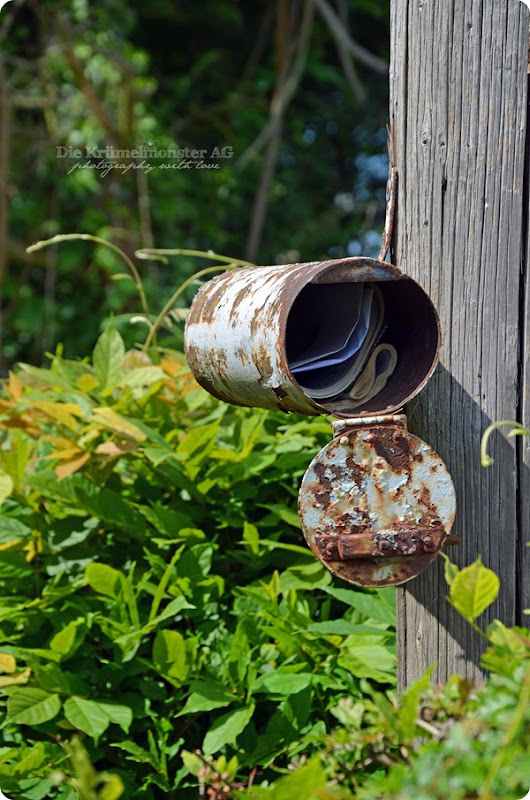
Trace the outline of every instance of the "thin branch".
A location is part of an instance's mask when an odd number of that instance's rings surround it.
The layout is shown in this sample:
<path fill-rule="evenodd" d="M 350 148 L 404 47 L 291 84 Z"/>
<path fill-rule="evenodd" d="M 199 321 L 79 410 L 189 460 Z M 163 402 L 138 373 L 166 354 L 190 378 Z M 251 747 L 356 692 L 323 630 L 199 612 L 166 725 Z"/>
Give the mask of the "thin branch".
<path fill-rule="evenodd" d="M 326 0 L 314 0 L 315 6 L 327 24 L 330 31 L 335 39 L 346 51 L 351 53 L 358 61 L 378 74 L 384 75 L 388 75 L 388 65 L 386 61 L 370 52 L 356 41 L 352 39 L 339 17 Z"/>
<path fill-rule="evenodd" d="M 285 78 L 282 72 L 278 79 L 277 88 L 271 102 L 270 119 L 271 133 L 265 157 L 260 181 L 253 208 L 246 250 L 246 258 L 251 261 L 255 261 L 264 226 L 270 186 L 274 175 L 281 136 L 284 116 L 288 105 L 294 94 L 302 76 L 306 61 L 311 34 L 314 8 L 312 0 L 305 3 L 296 52 L 290 73 Z"/>
<path fill-rule="evenodd" d="M 346 79 L 350 87 L 355 98 L 361 103 L 365 101 L 366 97 L 365 90 L 356 72 L 352 54 L 346 48 L 343 42 L 336 39 L 337 53 Z M 338 8 L 340 19 L 345 29 L 348 30 L 348 6 L 345 0 L 339 0 Z"/>
<path fill-rule="evenodd" d="M 266 10 L 261 19 L 256 39 L 254 44 L 243 70 L 239 86 L 249 81 L 264 52 L 271 26 L 272 18 L 272 4 Z"/>
<path fill-rule="evenodd" d="M 59 33 L 64 49 L 65 58 L 68 65 L 74 74 L 75 81 L 78 87 L 85 97 L 88 105 L 96 118 L 105 131 L 117 141 L 118 133 L 115 124 L 103 106 L 92 84 L 86 78 L 84 72 L 83 67 L 76 54 L 72 43 L 72 35 L 63 19 L 58 26 Z"/>
<path fill-rule="evenodd" d="M 291 72 L 286 78 L 281 77 L 276 86 L 270 107 L 270 115 L 268 121 L 258 136 L 238 160 L 235 165 L 236 169 L 242 170 L 250 161 L 270 140 L 276 132 L 277 120 L 282 118 L 295 93 L 303 73 L 310 39 L 313 15 L 313 0 L 308 0 L 304 7 L 304 16 L 302 22 L 297 54 L 295 58 Z"/>

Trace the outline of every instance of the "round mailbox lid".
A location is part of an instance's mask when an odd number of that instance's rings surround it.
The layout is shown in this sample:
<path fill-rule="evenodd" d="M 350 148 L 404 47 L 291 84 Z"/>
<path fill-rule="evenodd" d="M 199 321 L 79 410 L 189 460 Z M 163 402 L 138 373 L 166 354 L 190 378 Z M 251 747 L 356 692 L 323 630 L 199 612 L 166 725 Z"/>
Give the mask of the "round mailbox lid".
<path fill-rule="evenodd" d="M 452 527 L 456 511 L 455 493 L 450 475 L 438 455 L 423 441 L 406 430 L 406 416 L 400 415 L 334 423 L 335 437 L 312 461 L 303 479 L 299 495 L 299 513 L 305 538 L 311 549 L 330 571 L 347 581 L 365 586 L 397 585 L 406 582 L 424 570 L 436 557 Z"/>

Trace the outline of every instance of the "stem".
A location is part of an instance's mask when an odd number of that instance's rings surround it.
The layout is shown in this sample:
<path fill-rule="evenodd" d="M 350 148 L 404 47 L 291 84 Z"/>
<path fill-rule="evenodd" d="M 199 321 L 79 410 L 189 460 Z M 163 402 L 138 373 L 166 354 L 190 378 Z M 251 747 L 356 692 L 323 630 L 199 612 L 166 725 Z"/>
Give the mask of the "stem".
<path fill-rule="evenodd" d="M 217 254 L 211 250 L 205 251 L 192 250 L 186 249 L 143 248 L 135 251 L 136 258 L 144 259 L 157 258 L 157 256 L 174 255 L 180 255 L 197 257 L 210 259 L 236 266 L 244 266 L 255 267 L 254 263 Z"/>
<path fill-rule="evenodd" d="M 159 607 L 171 578 L 172 572 L 175 565 L 182 553 L 183 548 L 178 548 L 166 568 L 158 586 L 153 600 L 148 620 L 148 624 L 156 617 Z"/>
<path fill-rule="evenodd" d="M 164 318 L 180 295 L 196 280 L 201 277 L 210 273 L 225 269 L 225 265 L 221 266 L 209 267 L 199 271 L 183 282 L 166 303 L 150 328 L 149 333 L 142 348 L 143 352 L 147 352 L 155 336 L 158 329 Z M 234 267 L 239 266 L 239 263 L 226 259 Z"/>
<path fill-rule="evenodd" d="M 481 466 L 486 467 L 491 466 L 494 462 L 487 452 L 487 445 L 490 435 L 494 430 L 503 426 L 511 425 L 514 431 L 509 433 L 520 433 L 523 435 L 530 435 L 530 430 L 526 428 L 520 423 L 509 420 L 503 420 L 492 423 L 485 431 L 482 437 L 481 444 Z"/>
<path fill-rule="evenodd" d="M 141 279 L 137 269 L 133 262 L 126 253 L 117 246 L 99 237 L 89 234 L 71 233 L 73 234 L 59 234 L 49 239 L 39 241 L 26 248 L 26 252 L 30 253 L 41 249 L 50 245 L 70 240 L 80 240 L 89 241 L 106 246 L 118 254 L 126 263 L 132 276 L 138 292 L 144 314 L 149 315 L 147 303 Z"/>
<path fill-rule="evenodd" d="M 466 618 L 466 620 L 471 627 L 481 636 L 487 641 L 489 642 L 489 638 L 488 637 L 484 632 L 473 620 L 469 619 Z"/>

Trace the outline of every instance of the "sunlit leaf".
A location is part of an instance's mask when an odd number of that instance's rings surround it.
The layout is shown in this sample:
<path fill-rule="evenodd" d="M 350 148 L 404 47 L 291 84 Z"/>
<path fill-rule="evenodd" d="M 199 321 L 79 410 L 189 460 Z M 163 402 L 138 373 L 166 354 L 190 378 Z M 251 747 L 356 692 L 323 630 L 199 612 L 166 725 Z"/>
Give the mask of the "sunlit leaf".
<path fill-rule="evenodd" d="M 252 717 L 255 706 L 252 704 L 246 707 L 235 709 L 227 713 L 216 719 L 206 735 L 203 744 L 203 751 L 209 754 L 213 754 L 217 752 L 226 744 L 234 744 L 238 736 L 244 729 Z"/>
<path fill-rule="evenodd" d="M 122 589 L 123 574 L 108 565 L 95 562 L 88 564 L 85 572 L 86 578 L 92 589 L 98 593 L 112 598 L 116 598 Z"/>
<path fill-rule="evenodd" d="M 491 570 L 485 567 L 480 557 L 473 564 L 460 570 L 451 583 L 449 597 L 452 604 L 459 613 L 467 620 L 474 621 L 497 597 L 500 587 L 499 577 Z"/>
<path fill-rule="evenodd" d="M 123 358 L 125 354 L 125 347 L 122 339 L 119 333 L 115 330 L 114 325 L 111 320 L 97 342 L 93 354 L 93 363 L 97 379 L 103 389 L 115 386 L 119 379 L 121 372 L 121 366 Z"/>
<path fill-rule="evenodd" d="M 0 467 L 0 505 L 10 496 L 13 490 L 14 486 L 12 478 L 3 470 Z"/>
<path fill-rule="evenodd" d="M 110 431 L 124 437 L 139 442 L 147 440 L 146 434 L 136 425 L 125 419 L 111 408 L 106 407 L 95 408 L 92 412 L 92 419 L 98 424 Z"/>

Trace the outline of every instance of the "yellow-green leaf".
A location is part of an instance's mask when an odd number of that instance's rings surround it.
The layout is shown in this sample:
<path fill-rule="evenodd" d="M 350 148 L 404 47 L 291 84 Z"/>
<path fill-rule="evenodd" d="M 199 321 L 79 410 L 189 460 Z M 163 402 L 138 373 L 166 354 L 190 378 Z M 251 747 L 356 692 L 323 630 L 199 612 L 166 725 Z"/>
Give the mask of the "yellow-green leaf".
<path fill-rule="evenodd" d="M 123 579 L 123 575 L 117 570 L 105 564 L 94 562 L 87 565 L 85 573 L 86 578 L 92 589 L 98 593 L 115 599 L 121 591 Z"/>
<path fill-rule="evenodd" d="M 146 387 L 151 385 L 166 378 L 165 374 L 161 368 L 156 366 L 145 366 L 130 370 L 119 381 L 118 386 L 128 386 L 132 388 L 137 387 Z"/>
<path fill-rule="evenodd" d="M 457 611 L 468 621 L 474 621 L 497 597 L 500 586 L 499 578 L 493 571 L 485 567 L 479 557 L 473 564 L 460 570 L 458 574 L 452 580 L 449 597 L 450 601 Z"/>
<path fill-rule="evenodd" d="M 134 441 L 145 441 L 147 437 L 145 433 L 138 427 L 124 418 L 112 409 L 107 407 L 93 409 L 92 418 L 97 424 L 101 424 L 104 428 Z"/>
<path fill-rule="evenodd" d="M 28 682 L 31 675 L 31 668 L 28 667 L 20 673 L 8 675 L 0 675 L 0 688 L 20 684 L 25 684 Z"/>
<path fill-rule="evenodd" d="M 448 586 L 452 586 L 451 585 L 454 579 L 459 572 L 459 568 L 457 565 L 450 561 L 449 557 L 443 552 L 440 552 L 440 554 L 443 558 L 445 562 L 444 567 L 444 576 Z"/>
<path fill-rule="evenodd" d="M 74 457 L 67 460 L 56 466 L 55 471 L 59 479 L 59 481 L 78 471 L 90 459 L 90 454 L 87 452 L 78 451 L 78 454 Z"/>
<path fill-rule="evenodd" d="M 32 405 L 53 420 L 58 422 L 71 430 L 75 430 L 78 424 L 75 417 L 83 417 L 83 410 L 77 404 L 69 403 L 64 403 L 45 401 L 34 401 Z"/>
<path fill-rule="evenodd" d="M 103 786 L 99 791 L 98 796 L 98 800 L 118 800 L 118 798 L 122 797 L 125 790 L 124 784 L 119 776 L 115 774 L 110 774 L 105 777 L 105 781 Z"/>
<path fill-rule="evenodd" d="M 0 506 L 8 496 L 9 497 L 13 490 L 14 486 L 12 478 L 7 474 L 4 470 L 0 469 Z"/>
<path fill-rule="evenodd" d="M 17 665 L 16 659 L 10 654 L 0 653 L 0 672 L 8 673 L 12 673 L 16 671 Z"/>
<path fill-rule="evenodd" d="M 158 630 L 153 646 L 153 663 L 156 669 L 163 675 L 179 680 L 184 680 L 188 672 L 184 638 L 179 632 L 166 629 Z"/>
<path fill-rule="evenodd" d="M 76 382 L 77 387 L 84 393 L 89 393 L 95 388 L 99 386 L 99 382 L 95 376 L 89 373 L 85 373 L 79 377 Z"/>
<path fill-rule="evenodd" d="M 83 618 L 79 618 L 69 622 L 66 626 L 55 634 L 51 640 L 49 645 L 51 650 L 61 655 L 61 660 L 65 660 L 73 655 L 84 640 L 86 632 L 86 624 Z"/>

